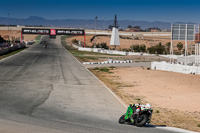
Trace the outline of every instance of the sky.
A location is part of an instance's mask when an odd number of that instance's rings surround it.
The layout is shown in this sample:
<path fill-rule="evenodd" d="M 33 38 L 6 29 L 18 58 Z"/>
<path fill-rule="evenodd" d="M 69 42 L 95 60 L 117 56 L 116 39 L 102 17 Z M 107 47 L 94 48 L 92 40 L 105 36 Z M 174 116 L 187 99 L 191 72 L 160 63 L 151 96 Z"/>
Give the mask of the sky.
<path fill-rule="evenodd" d="M 151 21 L 174 22 L 191 22 L 200 23 L 200 16 L 199 18 L 200 10 L 200 0 L 1 0 L 0 17 L 8 17 L 8 12 L 10 18 L 27 18 L 30 16 L 37 16 L 42 17 L 48 19 L 93 19 L 97 15 L 99 20 L 113 20 L 116 13 L 119 20 L 129 20 L 144 21 L 148 21 L 153 22 Z"/>

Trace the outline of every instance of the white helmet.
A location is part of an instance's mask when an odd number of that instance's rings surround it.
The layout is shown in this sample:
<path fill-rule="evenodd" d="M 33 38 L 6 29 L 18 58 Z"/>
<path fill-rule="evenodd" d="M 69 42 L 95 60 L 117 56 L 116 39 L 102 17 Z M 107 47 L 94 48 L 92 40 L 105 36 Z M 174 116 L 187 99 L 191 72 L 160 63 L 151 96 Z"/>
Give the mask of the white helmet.
<path fill-rule="evenodd" d="M 151 109 L 151 104 L 149 103 L 148 102 L 145 106 L 145 108 Z"/>

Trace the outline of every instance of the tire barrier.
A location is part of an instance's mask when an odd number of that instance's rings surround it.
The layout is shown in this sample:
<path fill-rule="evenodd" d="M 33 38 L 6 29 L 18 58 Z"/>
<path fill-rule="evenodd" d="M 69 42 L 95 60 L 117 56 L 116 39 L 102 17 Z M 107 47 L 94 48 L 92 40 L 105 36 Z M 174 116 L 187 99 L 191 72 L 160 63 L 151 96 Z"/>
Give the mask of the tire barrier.
<path fill-rule="evenodd" d="M 122 61 L 117 60 L 113 60 L 109 59 L 108 61 L 98 62 L 83 62 L 84 65 L 88 65 L 97 64 L 108 64 L 121 63 L 133 63 L 133 61 L 131 60 L 120 60 Z"/>
<path fill-rule="evenodd" d="M 14 51 L 25 47 L 25 44 L 19 44 L 19 45 L 8 47 L 5 48 L 0 50 L 0 55 L 6 54 L 6 53 Z"/>

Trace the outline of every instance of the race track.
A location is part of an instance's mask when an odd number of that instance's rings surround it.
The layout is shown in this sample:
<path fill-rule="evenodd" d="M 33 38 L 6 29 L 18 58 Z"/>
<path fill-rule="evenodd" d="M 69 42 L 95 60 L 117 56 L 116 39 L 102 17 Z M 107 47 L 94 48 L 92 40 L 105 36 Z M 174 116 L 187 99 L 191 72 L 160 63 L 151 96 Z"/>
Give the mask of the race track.
<path fill-rule="evenodd" d="M 61 45 L 59 36 L 54 40 L 49 40 L 47 36 L 43 36 L 42 39 L 49 41 L 48 47 L 44 48 L 42 44 L 35 45 L 16 55 L 0 61 L 0 133 L 77 133 L 129 133 L 169 133 L 170 131 L 160 129 L 153 127 L 143 127 L 141 128 L 130 125 L 122 125 L 118 124 L 118 118 L 127 110 L 105 86 L 104 86 L 90 73 Z"/>

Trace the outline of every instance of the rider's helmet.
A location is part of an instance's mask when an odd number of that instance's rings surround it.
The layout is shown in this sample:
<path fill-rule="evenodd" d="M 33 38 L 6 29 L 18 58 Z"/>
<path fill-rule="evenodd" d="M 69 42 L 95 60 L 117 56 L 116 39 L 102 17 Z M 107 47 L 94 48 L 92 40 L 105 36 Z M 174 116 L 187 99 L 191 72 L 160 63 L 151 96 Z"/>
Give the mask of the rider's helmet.
<path fill-rule="evenodd" d="M 132 103 L 128 106 L 133 107 L 136 105 Z"/>
<path fill-rule="evenodd" d="M 151 108 L 151 104 L 149 103 L 148 102 L 145 106 L 145 108 L 151 109 L 149 108 Z"/>

